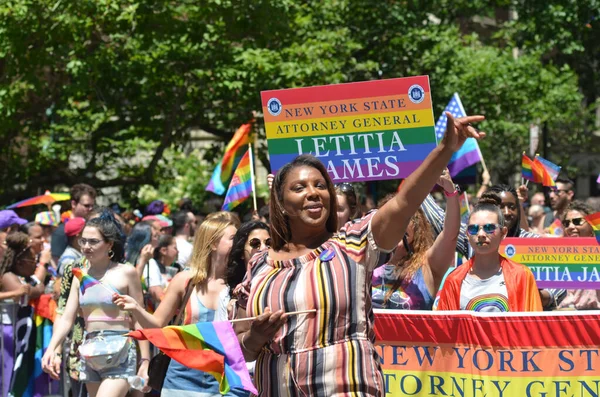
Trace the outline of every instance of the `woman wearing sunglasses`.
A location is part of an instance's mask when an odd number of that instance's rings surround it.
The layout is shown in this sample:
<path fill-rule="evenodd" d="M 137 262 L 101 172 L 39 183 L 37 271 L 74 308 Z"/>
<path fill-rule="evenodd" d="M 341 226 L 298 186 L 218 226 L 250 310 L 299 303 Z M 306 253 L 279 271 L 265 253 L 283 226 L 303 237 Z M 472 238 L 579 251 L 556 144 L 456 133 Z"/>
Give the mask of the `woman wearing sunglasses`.
<path fill-rule="evenodd" d="M 585 217 L 596 212 L 591 207 L 580 201 L 574 201 L 569 204 L 562 220 L 564 231 L 564 238 L 581 237 L 594 237 L 594 232 L 592 226 L 586 221 Z M 586 290 L 580 289 L 578 290 L 568 290 L 565 299 L 559 305 L 559 309 L 594 310 L 600 309 L 600 290 Z"/>
<path fill-rule="evenodd" d="M 233 287 L 237 286 L 243 279 L 246 273 L 248 264 L 251 258 L 257 253 L 271 247 L 271 240 L 269 232 L 269 226 L 261 221 L 250 221 L 241 225 L 234 237 L 231 252 L 229 256 L 227 269 L 228 273 L 228 282 Z"/>
<path fill-rule="evenodd" d="M 361 211 L 358 202 L 358 198 L 355 190 L 352 184 L 348 183 L 343 183 L 336 185 L 335 189 L 337 201 L 338 226 L 338 230 L 342 228 L 347 222 L 361 217 Z"/>
<path fill-rule="evenodd" d="M 388 263 L 374 270 L 372 280 L 372 301 L 375 308 L 410 310 L 432 310 L 433 302 L 443 277 L 449 268 L 454 262 L 454 254 L 460 226 L 459 188 L 453 184 L 449 171 L 445 169 L 437 184 L 443 188 L 447 201 L 444 223 L 444 227 L 438 236 L 434 237 L 433 231 L 422 210 L 418 210 L 411 220 L 403 238 L 398 244 Z M 380 207 L 396 195 L 392 194 L 380 203 Z"/>
<path fill-rule="evenodd" d="M 485 192 L 470 216 L 467 231 L 469 242 L 474 251 L 474 256 L 465 264 L 458 267 L 448 275 L 440 294 L 437 310 L 466 310 L 486 312 L 501 312 L 542 311 L 542 305 L 533 274 L 526 266 L 511 261 L 505 258 L 498 253 L 499 246 L 508 232 L 500 205 L 502 200 L 495 192 Z"/>
<path fill-rule="evenodd" d="M 74 326 L 77 312 L 81 311 L 85 322 L 85 332 L 84 341 L 78 349 L 82 361 L 79 380 L 84 383 L 90 396 L 125 396 L 129 390 L 128 377 L 139 375 L 147 381 L 147 373 L 149 358 L 149 345 L 147 341 L 140 341 L 141 363 L 138 369 L 136 346 L 133 341 L 123 335 L 140 326 L 128 312 L 122 310 L 112 302 L 115 294 L 128 294 L 134 297 L 136 301 L 142 303 L 142 292 L 139 276 L 134 267 L 123 263 L 125 238 L 120 225 L 109 210 L 104 210 L 98 217 L 87 222 L 79 242 L 82 252 L 89 263 L 88 271 L 82 271 L 85 277 L 81 283 L 78 277 L 73 278 L 69 296 L 63 314 L 54 326 L 52 338 L 42 360 L 42 369 L 58 380 L 60 369 L 61 357 L 56 355 L 55 351 Z"/>

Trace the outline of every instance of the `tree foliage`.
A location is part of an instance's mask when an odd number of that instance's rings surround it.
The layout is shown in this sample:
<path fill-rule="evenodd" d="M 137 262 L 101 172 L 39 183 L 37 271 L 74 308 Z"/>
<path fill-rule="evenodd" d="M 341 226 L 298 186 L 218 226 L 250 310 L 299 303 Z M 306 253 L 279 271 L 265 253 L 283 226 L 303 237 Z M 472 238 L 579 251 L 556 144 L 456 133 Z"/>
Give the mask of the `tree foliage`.
<path fill-rule="evenodd" d="M 188 148 L 191 130 L 202 129 L 213 134 L 220 148 L 236 128 L 260 108 L 260 90 L 429 74 L 437 117 L 454 91 L 459 92 L 468 112 L 485 114 L 490 138 L 481 146 L 489 166 L 499 178 L 505 178 L 517 168 L 519 152 L 527 147 L 529 123 L 546 121 L 555 145 L 565 157 L 590 141 L 586 132 L 587 113 L 578 88 L 590 81 L 597 83 L 597 21 L 592 19 L 592 30 L 582 25 L 573 30 L 568 21 L 553 27 L 564 16 L 584 22 L 593 13 L 595 0 L 576 1 L 556 0 L 549 2 L 461 1 L 436 0 L 431 2 L 345 0 L 316 1 L 272 0 L 178 0 L 86 0 L 74 2 L 51 0 L 10 0 L 0 4 L 0 136 L 6 144 L 0 146 L 0 193 L 3 204 L 35 193 L 37 189 L 86 181 L 98 187 L 119 186 L 130 193 L 147 184 L 157 191 L 168 191 L 183 170 L 174 166 L 169 154 Z M 509 6 L 518 10 L 518 21 L 500 21 L 497 26 L 483 31 L 471 24 L 474 16 L 494 17 Z M 595 99 L 597 88 L 585 92 L 587 100 Z M 513 47 L 522 48 L 520 56 L 513 57 Z M 200 190 L 187 192 L 202 200 Z M 199 180 L 194 183 L 202 188 L 208 180 Z M 215 162 L 214 150 L 209 152 L 210 162 Z M 265 159 L 265 145 L 260 159 Z"/>

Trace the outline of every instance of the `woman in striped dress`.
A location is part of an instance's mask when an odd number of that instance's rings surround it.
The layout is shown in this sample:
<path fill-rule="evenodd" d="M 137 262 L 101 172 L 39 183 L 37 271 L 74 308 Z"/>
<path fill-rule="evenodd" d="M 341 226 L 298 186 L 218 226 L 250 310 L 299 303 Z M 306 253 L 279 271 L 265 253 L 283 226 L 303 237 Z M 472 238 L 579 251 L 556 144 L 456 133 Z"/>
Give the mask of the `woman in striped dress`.
<path fill-rule="evenodd" d="M 481 115 L 454 120 L 450 114 L 445 139 L 405 181 L 399 194 L 379 210 L 345 226 L 338 232 L 335 189 L 324 167 L 314 156 L 302 155 L 279 170 L 273 182 L 270 203 L 272 246 L 267 252 L 255 254 L 244 284 L 248 293 L 244 316 L 259 316 L 245 329 L 241 326 L 236 329 L 246 360 L 256 360 L 255 382 L 261 396 L 379 396 L 384 394 L 384 384 L 378 357 L 374 349 L 373 314 L 371 303 L 371 275 L 381 252 L 390 252 L 402 238 L 412 216 L 435 183 L 453 154 L 468 136 L 483 137 L 468 123 L 483 120 Z M 289 316 L 284 313 L 302 310 L 316 310 L 310 313 Z"/>

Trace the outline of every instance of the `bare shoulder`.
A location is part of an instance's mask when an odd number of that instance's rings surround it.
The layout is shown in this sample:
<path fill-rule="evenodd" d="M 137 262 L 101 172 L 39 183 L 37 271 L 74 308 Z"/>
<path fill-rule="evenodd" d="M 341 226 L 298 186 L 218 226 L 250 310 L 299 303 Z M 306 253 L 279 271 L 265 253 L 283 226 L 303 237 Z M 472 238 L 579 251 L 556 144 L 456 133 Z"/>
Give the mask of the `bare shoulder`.
<path fill-rule="evenodd" d="M 118 266 L 114 269 L 116 274 L 117 273 L 118 273 L 128 277 L 133 277 L 134 275 L 137 279 L 137 272 L 135 268 L 135 267 L 130 264 L 126 263 L 122 263 L 117 265 Z"/>
<path fill-rule="evenodd" d="M 183 291 L 188 281 L 191 277 L 191 272 L 185 270 L 175 275 L 169 284 L 169 288 L 176 288 L 174 289 L 179 290 Z"/>

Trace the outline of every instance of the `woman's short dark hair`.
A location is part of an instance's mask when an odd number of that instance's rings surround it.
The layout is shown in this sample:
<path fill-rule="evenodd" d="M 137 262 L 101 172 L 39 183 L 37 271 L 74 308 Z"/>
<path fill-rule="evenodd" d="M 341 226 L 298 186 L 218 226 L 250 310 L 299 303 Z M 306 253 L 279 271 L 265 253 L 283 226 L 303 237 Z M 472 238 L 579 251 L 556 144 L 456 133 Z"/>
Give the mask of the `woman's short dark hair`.
<path fill-rule="evenodd" d="M 143 221 L 135 224 L 126 242 L 125 258 L 130 264 L 136 265 L 138 259 L 144 246 L 150 243 L 152 238 L 152 227 L 151 222 Z"/>
<path fill-rule="evenodd" d="M 500 198 L 500 203 L 498 204 L 498 208 L 501 214 L 502 212 L 499 207 L 501 203 L 501 194 L 505 192 L 512 194 L 515 200 L 517 208 L 517 215 L 515 219 L 515 223 L 508 229 L 507 237 L 520 237 L 521 211 L 521 204 L 517 192 L 515 188 L 509 185 L 505 184 L 498 184 L 490 187 L 484 194 L 489 192 L 494 193 Z M 500 224 L 504 227 L 504 222 Z M 502 219 L 504 220 L 504 216 L 502 214 Z"/>
<path fill-rule="evenodd" d="M 319 171 L 325 180 L 330 197 L 329 214 L 326 224 L 326 230 L 334 234 L 337 230 L 337 202 L 335 188 L 323 164 L 315 156 L 303 154 L 297 157 L 291 162 L 282 167 L 277 173 L 274 178 L 270 196 L 270 234 L 272 242 L 272 248 L 277 251 L 292 239 L 292 232 L 287 217 L 284 213 L 283 200 L 283 188 L 289 173 L 295 168 L 304 166 L 313 168 Z"/>
<path fill-rule="evenodd" d="M 112 243 L 112 250 L 114 253 L 112 260 L 118 263 L 122 262 L 124 258 L 125 236 L 120 223 L 115 219 L 114 215 L 110 209 L 104 208 L 100 212 L 99 216 L 88 221 L 85 227 L 94 227 L 101 233 L 105 241 Z"/>
<path fill-rule="evenodd" d="M 491 212 L 496 214 L 498 219 L 498 223 L 500 227 L 504 227 L 505 222 L 503 214 L 500 209 L 500 205 L 502 201 L 500 197 L 496 192 L 492 192 L 488 189 L 487 191 L 483 193 L 477 204 L 475 206 L 469 217 L 469 220 L 476 213 L 482 211 L 486 211 Z"/>
<path fill-rule="evenodd" d="M 269 232 L 269 227 L 266 223 L 259 221 L 250 221 L 242 224 L 234 236 L 231 250 L 229 256 L 227 268 L 227 282 L 230 287 L 233 288 L 239 284 L 243 279 L 245 275 L 247 267 L 244 258 L 244 251 L 245 245 L 251 232 L 257 229 L 263 229 Z"/>
<path fill-rule="evenodd" d="M 29 222 L 25 224 L 24 224 L 19 227 L 19 231 L 29 235 L 29 232 L 32 227 L 38 225 L 36 222 Z"/>

